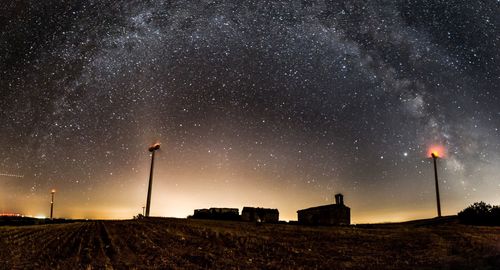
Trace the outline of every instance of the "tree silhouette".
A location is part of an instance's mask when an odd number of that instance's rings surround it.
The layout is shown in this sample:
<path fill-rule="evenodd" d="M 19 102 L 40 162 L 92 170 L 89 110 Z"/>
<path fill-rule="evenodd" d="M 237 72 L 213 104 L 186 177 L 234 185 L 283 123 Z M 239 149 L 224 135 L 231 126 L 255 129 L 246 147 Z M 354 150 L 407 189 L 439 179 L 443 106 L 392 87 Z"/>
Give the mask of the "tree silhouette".
<path fill-rule="evenodd" d="M 481 201 L 482 202 L 477 202 L 471 205 L 460 212 L 458 214 L 459 219 L 462 223 L 466 224 L 477 225 L 500 225 L 500 206 L 492 206 Z"/>

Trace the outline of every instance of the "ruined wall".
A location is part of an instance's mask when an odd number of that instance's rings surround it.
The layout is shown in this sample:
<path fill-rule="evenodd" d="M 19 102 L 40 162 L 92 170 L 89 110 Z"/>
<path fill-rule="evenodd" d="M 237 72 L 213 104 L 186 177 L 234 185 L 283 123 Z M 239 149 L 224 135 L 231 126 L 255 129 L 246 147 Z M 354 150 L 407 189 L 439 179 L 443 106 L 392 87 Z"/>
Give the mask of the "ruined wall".
<path fill-rule="evenodd" d="M 277 209 L 257 208 L 248 207 L 244 207 L 242 211 L 241 220 L 246 221 L 258 222 L 273 223 L 277 223 L 279 220 L 279 212 Z"/>
<path fill-rule="evenodd" d="M 239 220 L 240 216 L 239 215 L 239 209 L 235 208 L 211 208 L 209 209 L 198 209 L 194 210 L 194 215 L 190 218 L 201 219 L 205 219 L 226 220 Z"/>

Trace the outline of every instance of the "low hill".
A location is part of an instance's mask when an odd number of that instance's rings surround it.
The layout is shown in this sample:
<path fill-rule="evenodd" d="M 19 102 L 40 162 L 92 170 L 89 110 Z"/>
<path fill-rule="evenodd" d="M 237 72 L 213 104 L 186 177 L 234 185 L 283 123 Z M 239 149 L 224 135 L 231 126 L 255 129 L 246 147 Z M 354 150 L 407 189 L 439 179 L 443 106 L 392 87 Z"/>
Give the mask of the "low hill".
<path fill-rule="evenodd" d="M 465 226 L 449 220 L 438 222 L 411 222 L 388 226 L 311 227 L 283 224 L 260 224 L 239 222 L 159 218 L 150 218 L 139 220 L 113 221 L 97 221 L 31 226 L 0 226 L 0 269 L 130 269 L 294 269 L 458 269 L 500 269 L 500 227 Z"/>

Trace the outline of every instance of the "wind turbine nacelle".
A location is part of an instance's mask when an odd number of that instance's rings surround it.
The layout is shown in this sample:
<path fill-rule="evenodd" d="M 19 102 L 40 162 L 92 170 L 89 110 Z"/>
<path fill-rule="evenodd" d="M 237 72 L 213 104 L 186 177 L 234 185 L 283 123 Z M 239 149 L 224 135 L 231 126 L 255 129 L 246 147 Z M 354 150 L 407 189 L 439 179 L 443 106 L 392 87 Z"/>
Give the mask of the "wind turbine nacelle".
<path fill-rule="evenodd" d="M 158 144 L 153 144 L 155 145 L 150 146 L 148 150 L 151 152 L 152 152 L 159 149 L 160 148 L 160 144 L 156 143 Z"/>

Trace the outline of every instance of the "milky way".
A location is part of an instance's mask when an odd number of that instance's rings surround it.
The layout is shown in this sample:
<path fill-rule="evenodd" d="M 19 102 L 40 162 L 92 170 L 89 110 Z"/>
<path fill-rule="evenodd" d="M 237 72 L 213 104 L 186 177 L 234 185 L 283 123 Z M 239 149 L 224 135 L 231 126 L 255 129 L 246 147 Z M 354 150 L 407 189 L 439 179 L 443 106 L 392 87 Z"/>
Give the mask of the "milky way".
<path fill-rule="evenodd" d="M 331 203 L 334 193 L 343 192 L 356 222 L 409 219 L 436 215 L 432 168 L 426 153 L 431 145 L 442 145 L 447 151 L 440 163 L 443 214 L 453 214 L 476 200 L 500 204 L 500 88 L 500 5 L 498 1 L 126 1 L 69 1 L 14 1 L 0 4 L 0 193 L 2 210 L 33 215 L 46 215 L 50 189 L 57 188 L 56 213 L 68 217 L 128 218 L 139 212 L 146 199 L 149 156 L 147 146 L 158 141 L 162 143 L 155 173 L 152 214 L 164 216 L 187 216 L 195 208 L 214 206 L 242 207 L 246 205 L 279 208 L 283 219 L 296 219 L 295 210 L 316 205 Z"/>

